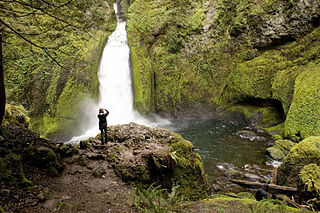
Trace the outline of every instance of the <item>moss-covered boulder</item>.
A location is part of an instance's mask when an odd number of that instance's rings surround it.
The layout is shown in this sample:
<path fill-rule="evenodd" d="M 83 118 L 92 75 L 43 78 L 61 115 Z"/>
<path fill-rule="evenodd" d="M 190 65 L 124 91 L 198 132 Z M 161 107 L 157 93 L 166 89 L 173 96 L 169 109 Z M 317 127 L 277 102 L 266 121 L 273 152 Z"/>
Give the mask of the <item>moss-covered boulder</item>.
<path fill-rule="evenodd" d="M 28 127 L 30 119 L 28 111 L 22 106 L 21 105 L 19 106 L 8 104 L 6 104 L 4 119 L 2 124 L 3 126 L 12 125 L 16 125 L 26 127 Z"/>
<path fill-rule="evenodd" d="M 1 183 L 4 184 L 16 187 L 23 188 L 28 187 L 32 185 L 32 182 L 26 178 L 23 170 L 22 161 L 22 156 L 14 153 L 10 153 L 8 154 L 0 157 L 0 171 L 1 169 L 0 177 Z"/>
<path fill-rule="evenodd" d="M 9 186 L 24 188 L 31 186 L 32 182 L 28 180 L 31 177 L 27 174 L 30 170 L 36 168 L 41 170 L 46 173 L 55 175 L 61 172 L 64 168 L 61 156 L 66 157 L 75 153 L 74 149 L 68 146 L 54 144 L 48 140 L 39 137 L 39 133 L 37 133 L 19 126 L 6 126 L 0 133 L 0 171 L 1 169 L 0 178 L 0 183 Z"/>
<path fill-rule="evenodd" d="M 33 164 L 41 168 L 47 169 L 47 170 L 56 175 L 63 171 L 64 167 L 64 165 L 62 164 L 60 155 L 54 151 L 56 149 L 47 140 L 43 139 L 37 139 L 36 141 L 32 143 L 26 156 L 24 157 L 28 160 Z"/>
<path fill-rule="evenodd" d="M 282 163 L 278 169 L 278 173 L 277 182 L 280 185 L 292 186 L 296 186 L 299 178 L 299 174 L 304 167 L 309 164 L 313 164 L 320 165 L 320 137 L 309 137 L 304 140 L 298 144 L 293 147 L 288 154 L 284 159 Z"/>
<path fill-rule="evenodd" d="M 290 149 L 296 145 L 297 144 L 289 140 L 277 140 L 273 146 L 266 149 L 266 153 L 272 158 L 279 161 L 283 160 L 288 153 L 289 153 Z"/>
<path fill-rule="evenodd" d="M 204 171 L 201 157 L 194 150 L 192 143 L 183 139 L 180 135 L 161 129 L 143 126 L 133 123 L 125 125 L 110 126 L 109 138 L 111 142 L 108 142 L 108 148 L 103 151 L 107 155 L 107 159 L 115 169 L 116 173 L 124 180 L 138 184 L 148 185 L 154 183 L 163 187 L 170 189 L 175 185 L 179 185 L 178 191 L 187 199 L 198 199 L 208 197 L 209 191 L 207 180 Z"/>
<path fill-rule="evenodd" d="M 299 175 L 299 185 L 298 183 L 299 198 L 301 203 L 308 203 L 311 207 L 312 209 L 316 210 L 320 210 L 320 166 L 315 164 L 311 164 L 304 166 Z"/>
<path fill-rule="evenodd" d="M 299 137 L 304 138 L 314 135 L 320 135 L 320 96 L 319 81 L 320 83 L 320 68 L 319 64 L 311 64 L 306 67 L 306 71 L 300 74 L 297 78 L 295 82 L 295 88 L 291 106 L 290 107 L 285 124 L 285 133 L 288 135 L 295 135 Z"/>

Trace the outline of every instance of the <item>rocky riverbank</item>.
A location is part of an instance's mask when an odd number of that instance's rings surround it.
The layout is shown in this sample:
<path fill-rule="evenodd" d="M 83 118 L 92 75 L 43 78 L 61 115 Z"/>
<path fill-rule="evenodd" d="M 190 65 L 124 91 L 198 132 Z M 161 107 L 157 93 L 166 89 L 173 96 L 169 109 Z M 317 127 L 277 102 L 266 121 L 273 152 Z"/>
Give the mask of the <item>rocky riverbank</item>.
<path fill-rule="evenodd" d="M 83 141 L 76 147 L 54 144 L 45 138 L 40 138 L 39 134 L 24 128 L 9 126 L 3 129 L 1 139 L 1 172 L 0 206 L 7 212 L 137 212 L 142 209 L 152 209 L 146 200 L 141 201 L 141 193 L 136 191 L 140 188 L 146 189 L 144 196 L 152 202 L 159 201 L 159 197 L 153 197 L 155 192 L 149 185 L 157 186 L 175 196 L 179 202 L 173 203 L 169 211 L 180 212 L 192 212 L 201 208 L 201 212 L 216 212 L 222 210 L 233 212 L 250 212 L 250 209 L 260 210 L 269 207 L 274 213 L 281 209 L 285 212 L 299 211 L 288 207 L 283 203 L 268 201 L 261 203 L 254 200 L 253 193 L 233 194 L 229 192 L 222 192 L 226 195 L 219 195 L 215 192 L 211 193 L 204 173 L 201 159 L 199 155 L 195 153 L 193 145 L 177 134 L 166 130 L 138 125 L 134 123 L 125 125 L 109 126 L 109 142 L 103 146 L 98 138 L 93 138 Z M 301 194 L 305 198 L 305 202 L 317 196 L 317 185 L 312 186 L 317 177 L 310 177 L 310 170 L 314 169 L 314 161 L 310 160 L 307 168 L 303 167 L 303 176 L 298 180 Z M 284 160 L 283 167 L 280 167 L 280 172 L 285 173 L 288 162 L 298 150 L 292 149 Z M 285 175 L 281 174 L 278 178 L 279 183 Z M 302 143 L 318 143 L 313 140 Z M 164 200 L 166 206 L 170 201 Z M 233 179 L 233 173 L 228 177 Z M 301 184 L 304 180 L 305 185 Z"/>
<path fill-rule="evenodd" d="M 169 190 L 173 187 L 179 185 L 179 193 L 187 199 L 192 200 L 209 197 L 209 191 L 200 156 L 194 152 L 193 145 L 177 134 L 155 128 L 150 128 L 132 123 L 127 125 L 115 126 L 110 127 L 109 142 L 103 146 L 98 139 L 92 138 L 81 142 L 78 148 L 64 145 L 56 145 L 45 139 L 39 137 L 39 134 L 20 127 L 5 127 L 1 139 L 1 167 L 1 205 L 7 212 L 38 212 L 59 211 L 63 212 L 76 211 L 82 211 L 99 212 L 107 210 L 111 212 L 135 212 L 136 210 L 128 204 L 128 198 L 133 186 L 143 185 L 147 188 L 152 182 Z"/>

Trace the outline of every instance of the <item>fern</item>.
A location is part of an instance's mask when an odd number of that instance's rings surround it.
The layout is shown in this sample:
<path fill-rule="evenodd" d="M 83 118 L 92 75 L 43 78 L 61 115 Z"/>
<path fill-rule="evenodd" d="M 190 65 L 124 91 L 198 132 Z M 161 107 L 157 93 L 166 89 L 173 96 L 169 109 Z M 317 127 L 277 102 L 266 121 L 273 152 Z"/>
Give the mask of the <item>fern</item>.
<path fill-rule="evenodd" d="M 147 189 L 141 188 L 137 188 L 133 191 L 131 195 L 130 194 L 131 205 L 145 213 L 163 213 L 172 212 L 173 209 L 176 204 L 181 201 L 182 197 L 180 197 L 178 191 L 176 190 L 180 187 L 178 186 L 173 186 L 170 193 L 168 193 L 166 189 L 162 189 L 161 186 L 158 186 L 154 187 L 155 184 L 151 184 Z"/>

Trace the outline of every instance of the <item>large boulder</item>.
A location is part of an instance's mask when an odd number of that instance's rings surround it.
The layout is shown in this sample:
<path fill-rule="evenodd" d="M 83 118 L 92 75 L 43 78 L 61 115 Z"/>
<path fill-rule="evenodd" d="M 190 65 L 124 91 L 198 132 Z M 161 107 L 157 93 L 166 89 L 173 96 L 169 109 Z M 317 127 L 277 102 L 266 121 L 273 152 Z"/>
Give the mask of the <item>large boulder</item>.
<path fill-rule="evenodd" d="M 179 185 L 179 191 L 185 198 L 192 199 L 204 198 L 208 196 L 209 190 L 207 180 L 204 171 L 201 157 L 194 150 L 194 146 L 188 141 L 184 139 L 178 134 L 170 132 L 166 130 L 155 128 L 151 128 L 133 123 L 125 125 L 118 125 L 110 127 L 109 137 L 112 142 L 108 142 L 108 148 L 104 150 L 108 160 L 114 168 L 116 172 L 123 180 L 140 184 L 144 184 L 148 185 L 155 182 L 164 187 L 170 189 L 175 185 Z"/>
<path fill-rule="evenodd" d="M 10 125 L 3 128 L 3 130 L 0 134 L 0 184 L 4 184 L 4 185 L 24 188 L 32 185 L 32 182 L 26 178 L 31 176 L 24 174 L 27 174 L 35 167 L 48 171 L 52 174 L 56 175 L 64 169 L 61 157 L 66 157 L 71 155 L 75 152 L 73 148 L 68 146 L 62 145 L 58 146 L 46 139 L 40 138 L 39 133 L 24 128 L 20 126 L 10 126 Z"/>
<path fill-rule="evenodd" d="M 268 148 L 267 147 L 266 153 L 272 158 L 279 161 L 283 160 L 287 154 L 288 154 L 292 147 L 293 147 L 297 144 L 289 140 L 277 140 L 273 146 Z"/>
<path fill-rule="evenodd" d="M 277 184 L 281 185 L 292 186 L 296 186 L 298 182 L 299 178 L 299 174 L 304 167 L 309 164 L 313 164 L 320 165 L 320 137 L 314 137 L 310 137 L 304 140 L 292 148 L 288 154 L 284 159 L 278 170 Z"/>
<path fill-rule="evenodd" d="M 319 64 L 311 64 L 305 68 L 307 71 L 300 74 L 297 78 L 295 82 L 295 88 L 292 101 L 287 117 L 285 124 L 285 134 L 299 137 L 304 138 L 315 135 L 320 135 L 320 99 L 318 98 L 320 95 L 319 83 L 320 81 L 320 71 Z"/>

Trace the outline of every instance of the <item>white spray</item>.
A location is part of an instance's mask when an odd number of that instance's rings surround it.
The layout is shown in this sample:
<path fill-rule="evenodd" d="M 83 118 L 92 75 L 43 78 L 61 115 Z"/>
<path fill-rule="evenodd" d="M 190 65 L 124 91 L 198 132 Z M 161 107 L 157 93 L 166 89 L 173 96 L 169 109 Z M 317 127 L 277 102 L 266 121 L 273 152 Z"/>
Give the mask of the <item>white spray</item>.
<path fill-rule="evenodd" d="M 134 122 L 151 126 L 157 126 L 168 122 L 168 121 L 158 118 L 152 121 L 145 118 L 138 113 L 133 107 L 133 94 L 131 74 L 129 64 L 130 56 L 129 58 L 130 50 L 127 41 L 126 26 L 126 22 L 122 21 L 118 16 L 118 9 L 117 4 L 114 4 L 114 8 L 117 15 L 117 28 L 108 39 L 107 45 L 105 47 L 102 56 L 98 75 L 100 86 L 99 90 L 100 94 L 99 105 L 87 110 L 92 112 L 89 120 L 85 121 L 87 124 L 91 125 L 83 135 L 74 137 L 69 141 L 65 143 L 75 144 L 92 136 L 96 136 L 99 131 L 98 126 L 98 121 L 97 116 L 99 108 L 107 109 L 110 113 L 107 118 L 108 122 L 108 125 L 122 124 Z"/>

